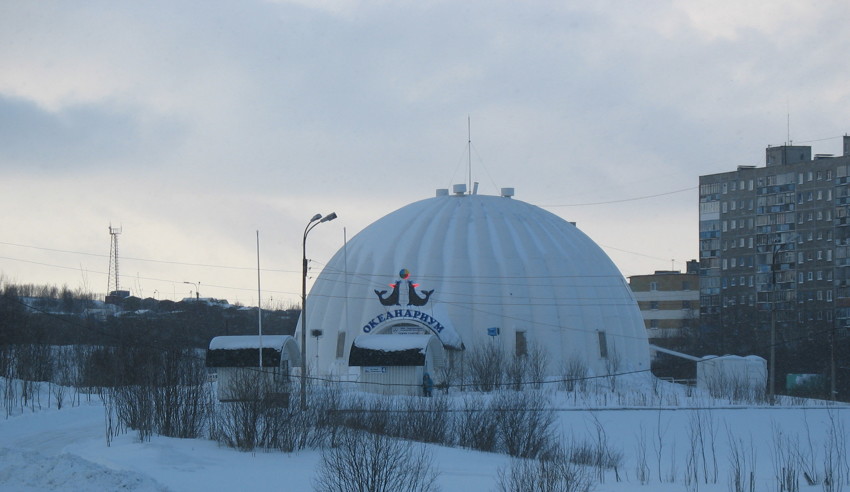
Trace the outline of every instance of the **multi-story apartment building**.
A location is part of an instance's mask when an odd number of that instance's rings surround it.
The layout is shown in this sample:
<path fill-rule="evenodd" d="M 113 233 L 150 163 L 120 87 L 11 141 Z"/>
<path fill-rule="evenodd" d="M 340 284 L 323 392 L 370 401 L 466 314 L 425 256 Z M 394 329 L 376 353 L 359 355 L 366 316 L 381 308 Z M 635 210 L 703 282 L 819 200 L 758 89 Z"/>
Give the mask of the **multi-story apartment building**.
<path fill-rule="evenodd" d="M 687 262 L 686 272 L 672 271 L 658 271 L 650 275 L 636 275 L 629 277 L 629 284 L 639 305 L 645 324 L 650 343 L 669 348 L 681 348 L 683 338 L 698 328 L 699 314 L 699 263 L 695 260 Z"/>
<path fill-rule="evenodd" d="M 828 339 L 831 333 L 846 334 L 850 321 L 850 137 L 844 136 L 842 156 L 817 154 L 812 158 L 811 147 L 787 145 L 766 148 L 766 167 L 739 166 L 736 171 L 700 176 L 699 200 L 700 292 L 700 323 L 703 333 L 712 337 L 717 352 L 762 351 L 769 345 L 771 326 L 776 330 L 777 342 L 792 347 L 799 340 Z"/>

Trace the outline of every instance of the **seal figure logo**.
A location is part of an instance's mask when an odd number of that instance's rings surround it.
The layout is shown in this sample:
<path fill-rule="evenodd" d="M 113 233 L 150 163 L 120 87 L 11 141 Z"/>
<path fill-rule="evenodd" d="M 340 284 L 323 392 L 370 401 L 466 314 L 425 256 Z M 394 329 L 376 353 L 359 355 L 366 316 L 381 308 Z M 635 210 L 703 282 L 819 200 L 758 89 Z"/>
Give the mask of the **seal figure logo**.
<path fill-rule="evenodd" d="M 422 306 L 426 305 L 434 291 L 434 289 L 417 293 L 416 288 L 420 285 L 410 281 L 410 271 L 406 269 L 402 269 L 399 273 L 400 280 L 390 285 L 393 289 L 391 293 L 384 297 L 388 290 L 373 290 L 383 306 L 401 306 L 400 293 L 400 289 L 402 282 L 407 281 L 408 306 Z"/>

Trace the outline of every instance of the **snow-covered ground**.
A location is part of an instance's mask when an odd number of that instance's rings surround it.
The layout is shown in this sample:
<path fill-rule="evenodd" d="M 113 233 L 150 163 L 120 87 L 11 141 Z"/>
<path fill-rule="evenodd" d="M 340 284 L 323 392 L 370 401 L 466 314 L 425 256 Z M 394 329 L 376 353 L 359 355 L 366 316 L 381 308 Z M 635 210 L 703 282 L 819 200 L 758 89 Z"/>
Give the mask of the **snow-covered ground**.
<path fill-rule="evenodd" d="M 815 402 L 794 406 L 739 406 L 713 400 L 686 397 L 680 389 L 665 385 L 661 389 L 674 397 L 638 405 L 634 401 L 643 401 L 642 392 L 653 389 L 637 387 L 627 390 L 628 397 L 595 396 L 576 399 L 560 391 L 553 394 L 561 435 L 574 443 L 607 441 L 607 447 L 624 455 L 617 476 L 609 469 L 593 490 L 616 492 L 638 490 L 667 492 L 690 490 L 729 491 L 733 440 L 746 459 L 754 462 L 756 491 L 779 490 L 775 473 L 778 438 L 787 440 L 789 449 L 812 461 L 821 475 L 831 432 L 841 432 L 844 437 L 842 467 L 847 467 L 847 431 L 850 427 L 850 409 L 845 406 L 830 407 Z M 45 490 L 125 490 L 148 491 L 275 490 L 308 491 L 322 452 L 311 450 L 288 454 L 277 452 L 239 452 L 208 440 L 155 437 L 141 444 L 133 431 L 118 436 L 107 446 L 104 407 L 93 398 L 76 406 L 18 411 L 0 422 L 0 490 L 28 491 Z M 444 492 L 495 491 L 498 468 L 508 465 L 511 458 L 501 455 L 430 445 L 439 474 L 438 483 Z M 687 486 L 684 477 L 689 469 L 689 457 L 697 457 L 699 486 Z M 801 475 L 801 491 L 824 490 L 822 485 L 808 486 Z M 642 485 L 638 468 L 642 463 L 648 480 Z M 705 483 L 705 470 L 711 476 L 716 462 L 716 478 Z M 834 490 L 850 490 L 848 484 Z"/>

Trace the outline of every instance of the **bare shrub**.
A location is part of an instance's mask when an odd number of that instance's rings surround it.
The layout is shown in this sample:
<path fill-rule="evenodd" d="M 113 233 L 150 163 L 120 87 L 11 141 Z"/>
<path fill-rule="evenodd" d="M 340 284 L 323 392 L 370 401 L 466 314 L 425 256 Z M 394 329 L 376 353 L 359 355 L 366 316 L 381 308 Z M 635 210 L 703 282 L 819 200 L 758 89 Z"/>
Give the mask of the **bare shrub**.
<path fill-rule="evenodd" d="M 546 376 L 547 354 L 538 344 L 533 343 L 528 346 L 526 353 L 509 359 L 504 363 L 505 371 L 505 379 L 509 384 L 510 389 L 521 390 L 526 386 L 536 389 L 541 389 Z"/>
<path fill-rule="evenodd" d="M 650 471 L 647 458 L 647 437 L 646 430 L 641 423 L 637 436 L 635 449 L 636 453 L 635 474 L 641 485 L 645 485 L 649 483 L 650 479 Z"/>
<path fill-rule="evenodd" d="M 293 399 L 287 402 L 282 402 L 272 396 L 276 395 L 270 379 L 253 377 L 250 372 L 246 371 L 237 374 L 231 381 L 229 394 L 233 396 L 233 401 L 222 402 L 217 406 L 217 410 L 210 434 L 212 438 L 228 446 L 247 452 L 256 448 L 273 449 L 290 452 L 312 445 L 321 445 L 321 436 L 328 433 L 317 433 L 317 411 L 315 406 L 311 405 L 312 410 L 300 410 L 300 402 Z M 322 401 L 310 398 L 312 404 Z M 331 425 L 326 421 L 323 425 Z"/>
<path fill-rule="evenodd" d="M 491 452 L 496 451 L 499 444 L 497 422 L 490 411 L 484 408 L 484 403 L 482 398 L 475 396 L 467 396 L 463 401 L 463 406 L 460 412 L 454 420 L 454 429 L 453 434 L 457 436 L 457 444 L 462 447 Z"/>
<path fill-rule="evenodd" d="M 604 483 L 604 474 L 605 470 L 610 469 L 614 470 L 619 480 L 619 469 L 622 465 L 624 456 L 622 451 L 613 449 L 609 444 L 606 430 L 600 421 L 594 416 L 593 418 L 594 426 L 593 440 L 586 440 L 578 444 L 572 443 L 570 449 L 566 450 L 570 461 L 574 463 L 593 467 L 596 469 L 597 479 L 600 483 Z"/>
<path fill-rule="evenodd" d="M 536 458 L 550 451 L 555 446 L 552 429 L 555 421 L 555 415 L 547 398 L 538 392 L 506 392 L 496 396 L 491 403 L 491 407 L 497 430 L 499 434 L 498 441 L 506 453 L 514 457 L 529 458 Z"/>
<path fill-rule="evenodd" d="M 533 460 L 527 459 L 513 459 L 509 468 L 499 468 L 498 473 L 497 492 L 589 492 L 593 485 L 592 477 L 587 468 L 576 464 L 569 460 L 562 449 L 558 450 L 550 454 Z"/>
<path fill-rule="evenodd" d="M 494 343 L 479 346 L 472 350 L 466 360 L 468 378 L 473 389 L 477 391 L 490 392 L 500 388 L 503 383 L 506 363 L 506 357 L 502 349 Z"/>
<path fill-rule="evenodd" d="M 730 492 L 755 492 L 756 451 L 752 438 L 751 436 L 746 446 L 741 438 L 736 438 L 732 431 L 727 426 L 727 432 L 729 444 L 729 452 L 728 457 L 730 466 L 728 483 Z"/>
<path fill-rule="evenodd" d="M 610 389 L 611 392 L 616 392 L 617 386 L 617 376 L 620 371 L 622 363 L 622 358 L 615 346 L 611 344 L 608 355 L 605 359 L 606 374 Z"/>
<path fill-rule="evenodd" d="M 206 424 L 212 403 L 212 393 L 207 381 L 207 373 L 204 363 L 186 350 L 170 350 L 162 353 L 158 364 L 160 369 L 153 385 L 155 407 L 154 428 L 158 434 L 170 437 L 187 438 L 195 438 L 201 436 Z"/>
<path fill-rule="evenodd" d="M 343 430 L 338 437 L 338 446 L 324 450 L 313 484 L 314 490 L 324 492 L 428 492 L 437 490 L 436 481 L 438 474 L 433 464 L 433 456 L 423 445 L 416 445 L 411 442 L 380 435 L 351 430 Z"/>
<path fill-rule="evenodd" d="M 406 400 L 403 407 L 403 411 L 394 415 L 400 416 L 403 421 L 394 426 L 401 431 L 398 436 L 422 442 L 446 444 L 449 439 L 450 424 L 449 417 L 449 400 L 443 395 L 430 398 L 411 398 Z"/>
<path fill-rule="evenodd" d="M 706 386 L 710 395 L 716 399 L 724 399 L 732 403 L 763 404 L 767 402 L 767 397 L 765 389 L 762 385 L 752 385 L 747 378 L 737 375 L 731 375 L 719 373 L 711 377 L 706 379 Z"/>
<path fill-rule="evenodd" d="M 137 431 L 141 441 L 148 441 L 153 433 L 171 437 L 192 438 L 200 436 L 205 428 L 212 400 L 211 392 L 206 380 L 206 371 L 202 361 L 184 349 L 163 351 L 146 351 L 144 361 L 138 365 L 132 376 L 126 379 L 127 383 L 108 386 L 104 392 L 104 398 L 114 409 L 115 415 L 122 424 Z"/>
<path fill-rule="evenodd" d="M 685 480 L 686 486 L 700 481 L 700 474 L 705 484 L 717 483 L 718 467 L 716 455 L 716 439 L 717 429 L 715 420 L 708 410 L 695 410 L 690 414 L 689 421 L 688 435 L 689 451 L 687 455 Z"/>
<path fill-rule="evenodd" d="M 799 480 L 800 473 L 798 460 L 796 455 L 798 446 L 797 439 L 786 434 L 774 423 L 772 436 L 773 448 L 773 468 L 779 492 L 798 492 L 800 487 Z"/>
<path fill-rule="evenodd" d="M 847 447 L 847 434 L 845 426 L 839 415 L 838 416 L 831 408 L 828 412 L 829 424 L 826 439 L 824 445 L 824 467 L 823 488 L 825 492 L 838 492 L 842 490 L 844 485 L 850 485 L 850 466 L 848 466 Z"/>
<path fill-rule="evenodd" d="M 587 388 L 588 367 L 584 359 L 579 354 L 572 354 L 564 363 L 562 372 L 563 374 L 562 388 L 566 391 L 573 392 L 585 392 Z"/>

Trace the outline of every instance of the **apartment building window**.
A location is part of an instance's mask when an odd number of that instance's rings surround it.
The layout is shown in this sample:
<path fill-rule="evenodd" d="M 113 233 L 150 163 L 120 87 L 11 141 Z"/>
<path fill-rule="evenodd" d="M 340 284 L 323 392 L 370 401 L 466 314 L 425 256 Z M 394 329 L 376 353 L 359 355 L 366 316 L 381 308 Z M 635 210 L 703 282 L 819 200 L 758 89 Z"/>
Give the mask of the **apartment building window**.
<path fill-rule="evenodd" d="M 754 189 L 754 182 L 751 178 L 748 183 L 748 187 L 749 191 L 753 191 Z"/>
<path fill-rule="evenodd" d="M 828 302 L 832 302 L 833 300 L 833 294 L 832 290 L 827 290 L 826 293 L 826 299 Z"/>
<path fill-rule="evenodd" d="M 813 279 L 813 272 L 809 271 L 811 272 L 807 272 L 807 281 L 812 281 Z"/>
<path fill-rule="evenodd" d="M 808 171 L 807 178 L 809 179 L 807 179 L 810 183 L 813 179 L 813 173 L 812 171 Z"/>
<path fill-rule="evenodd" d="M 650 309 L 653 310 L 658 310 L 659 306 L 657 305 L 659 304 L 658 301 L 651 301 L 650 304 Z"/>
<path fill-rule="evenodd" d="M 823 198 L 823 192 L 822 190 L 818 190 L 817 195 L 817 200 L 822 200 Z"/>
<path fill-rule="evenodd" d="M 817 273 L 817 280 L 823 280 L 823 271 L 821 270 L 820 269 Z"/>
<path fill-rule="evenodd" d="M 804 182 L 804 177 L 803 173 L 799 173 L 798 176 L 798 184 L 803 184 Z"/>
<path fill-rule="evenodd" d="M 650 283 L 650 291 L 656 291 L 658 290 L 658 286 L 657 282 L 653 281 L 651 282 Z"/>
<path fill-rule="evenodd" d="M 831 249 L 827 249 L 826 251 L 827 261 L 832 261 L 832 251 Z"/>
<path fill-rule="evenodd" d="M 721 203 L 721 213 L 727 213 L 727 201 L 726 203 L 725 201 Z"/>
<path fill-rule="evenodd" d="M 828 180 L 828 181 L 832 179 L 832 171 L 830 170 L 826 170 L 826 180 Z"/>
<path fill-rule="evenodd" d="M 801 272 L 799 272 L 798 275 L 798 283 L 801 284 L 803 283 L 804 279 L 804 274 Z"/>
<path fill-rule="evenodd" d="M 823 292 L 822 290 L 818 290 L 817 293 L 817 299 L 818 301 L 822 301 L 823 299 Z"/>

